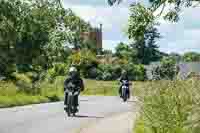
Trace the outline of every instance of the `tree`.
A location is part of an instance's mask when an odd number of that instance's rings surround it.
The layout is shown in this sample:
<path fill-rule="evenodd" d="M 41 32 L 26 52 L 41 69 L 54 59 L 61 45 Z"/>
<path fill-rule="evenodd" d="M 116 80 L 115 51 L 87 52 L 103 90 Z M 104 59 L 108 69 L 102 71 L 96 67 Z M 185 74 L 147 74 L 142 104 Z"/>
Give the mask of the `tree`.
<path fill-rule="evenodd" d="M 115 50 L 116 50 L 115 55 L 120 59 L 129 61 L 134 62 L 136 63 L 137 61 L 136 54 L 136 50 L 131 48 L 130 46 L 122 42 L 120 42 L 117 46 Z"/>
<path fill-rule="evenodd" d="M 69 9 L 65 11 L 68 13 L 63 17 L 64 21 L 65 28 L 66 27 L 68 27 L 71 32 L 72 30 L 72 37 L 70 39 L 70 44 L 77 50 L 81 48 L 90 48 L 90 46 L 93 46 L 89 44 L 93 43 L 91 40 L 84 42 L 84 40 L 81 35 L 83 32 L 90 31 L 92 28 L 90 24 L 85 22 L 84 20 L 79 17 L 77 17 L 75 13 L 70 9 Z"/>
<path fill-rule="evenodd" d="M 50 1 L 48 0 L 44 0 L 40 1 L 36 0 L 31 1 L 27 0 L 14 0 L 10 1 L 6 0 L 2 0 L 0 3 L 0 52 L 0 59 L 1 63 L 0 66 L 1 72 L 5 75 L 10 75 L 11 72 L 17 70 L 13 67 L 17 66 L 18 70 L 23 72 L 24 65 L 26 69 L 25 71 L 36 70 L 43 70 L 48 68 L 46 67 L 51 67 L 54 62 L 60 61 L 65 62 L 67 55 L 69 55 L 69 48 L 63 44 L 74 44 L 76 38 L 80 36 L 80 32 L 89 28 L 91 28 L 89 24 L 85 22 L 77 16 L 70 10 L 65 10 L 60 7 L 59 3 L 55 0 Z M 80 31 L 75 27 L 79 27 Z"/>
<path fill-rule="evenodd" d="M 169 20 L 175 22 L 179 20 L 179 13 L 183 10 L 181 9 L 191 7 L 195 7 L 199 6 L 200 2 L 199 0 L 148 0 L 148 1 L 150 5 L 149 10 L 153 13 L 160 11 L 158 12 L 160 13 L 156 13 L 156 16 L 159 17 L 162 15 L 164 18 L 164 19 Z M 118 3 L 118 4 L 122 2 L 124 0 L 108 0 L 108 4 L 112 6 L 113 4 Z M 164 16 L 163 13 L 164 9 L 165 11 L 165 12 Z M 167 6 L 169 7 L 171 8 L 168 8 L 167 7 Z M 136 4 L 135 4 L 136 6 L 138 5 Z M 166 9 L 167 8 L 167 10 L 165 10 Z"/>
<path fill-rule="evenodd" d="M 183 57 L 183 61 L 188 62 L 199 62 L 200 60 L 200 54 L 195 52 L 188 52 L 184 54 Z"/>
<path fill-rule="evenodd" d="M 136 49 L 137 53 L 137 58 L 139 61 L 139 63 L 146 64 L 148 64 L 153 61 L 156 61 L 162 58 L 162 56 L 161 52 L 159 52 L 156 42 L 161 37 L 160 34 L 157 29 L 156 25 L 159 25 L 156 23 L 156 19 L 152 13 L 149 9 L 142 6 L 143 5 L 138 4 L 137 6 L 133 5 L 130 6 L 130 15 L 128 23 L 128 30 L 127 32 L 129 39 L 133 41 L 131 45 L 133 47 L 132 48 Z"/>

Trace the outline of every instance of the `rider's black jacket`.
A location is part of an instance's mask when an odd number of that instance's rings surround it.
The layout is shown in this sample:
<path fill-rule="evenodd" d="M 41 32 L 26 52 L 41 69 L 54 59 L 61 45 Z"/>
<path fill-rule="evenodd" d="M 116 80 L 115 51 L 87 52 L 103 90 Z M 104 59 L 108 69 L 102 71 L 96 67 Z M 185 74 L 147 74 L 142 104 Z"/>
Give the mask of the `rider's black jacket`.
<path fill-rule="evenodd" d="M 125 80 L 129 81 L 129 78 L 127 74 L 125 74 L 120 77 L 120 81 L 121 83 L 124 79 Z"/>
<path fill-rule="evenodd" d="M 67 78 L 66 79 L 64 82 L 64 92 L 67 88 L 68 90 L 68 84 L 71 83 L 74 85 L 75 85 L 75 87 L 76 89 L 80 89 L 81 90 L 75 90 L 78 91 L 83 91 L 84 89 L 84 84 L 82 79 L 78 76 L 73 78 L 70 76 Z"/>

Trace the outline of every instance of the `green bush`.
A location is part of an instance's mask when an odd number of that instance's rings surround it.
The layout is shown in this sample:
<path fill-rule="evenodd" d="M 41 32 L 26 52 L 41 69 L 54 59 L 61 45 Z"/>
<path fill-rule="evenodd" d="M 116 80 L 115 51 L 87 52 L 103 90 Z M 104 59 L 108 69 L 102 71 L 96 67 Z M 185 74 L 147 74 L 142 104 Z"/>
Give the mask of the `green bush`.
<path fill-rule="evenodd" d="M 129 64 L 123 67 L 127 70 L 127 71 L 129 75 L 130 80 L 139 81 L 144 81 L 146 78 L 146 74 L 145 69 L 143 65 L 139 65 Z"/>
<path fill-rule="evenodd" d="M 163 58 L 161 62 L 161 66 L 159 66 L 153 69 L 152 71 L 153 75 L 153 79 L 156 80 L 164 79 L 171 80 L 175 79 L 177 74 L 178 74 L 178 70 L 179 70 L 177 66 L 176 67 L 176 62 L 174 58 L 168 57 L 164 58 Z"/>
<path fill-rule="evenodd" d="M 53 82 L 56 77 L 59 76 L 66 76 L 68 72 L 69 66 L 69 64 L 61 63 L 55 63 L 52 68 L 48 69 L 47 73 L 47 77 L 51 83 L 52 82 Z"/>
<path fill-rule="evenodd" d="M 85 78 L 93 78 L 95 73 L 91 73 L 90 71 L 93 71 L 94 68 L 97 68 L 98 65 L 96 55 L 95 53 L 88 49 L 82 49 L 82 50 L 78 52 L 74 52 L 69 58 L 69 62 L 77 66 L 81 73 Z"/>
<path fill-rule="evenodd" d="M 17 89 L 19 92 L 23 92 L 29 94 L 31 94 L 33 92 L 32 87 L 32 80 L 29 76 L 24 73 L 18 73 L 16 72 L 11 75 L 15 78 L 16 82 Z"/>
<path fill-rule="evenodd" d="M 94 67 L 93 67 L 89 69 L 88 68 L 88 72 L 87 76 L 84 77 L 88 77 L 90 79 L 97 79 L 97 78 L 100 74 L 98 69 Z"/>
<path fill-rule="evenodd" d="M 136 71 L 135 74 L 136 75 L 135 78 L 136 81 L 142 81 L 146 80 L 146 71 L 143 65 L 136 65 L 135 68 Z"/>
<path fill-rule="evenodd" d="M 114 64 L 116 65 L 110 64 L 99 64 L 97 68 L 95 67 L 91 67 L 93 68 L 88 69 L 88 76 L 84 76 L 87 78 L 101 80 L 106 80 L 104 81 L 112 80 L 116 80 L 120 78 L 122 70 L 123 69 L 127 70 L 130 80 L 134 80 L 143 81 L 146 79 L 146 74 L 145 69 L 143 65 L 136 65 L 130 64 L 124 65 Z"/>

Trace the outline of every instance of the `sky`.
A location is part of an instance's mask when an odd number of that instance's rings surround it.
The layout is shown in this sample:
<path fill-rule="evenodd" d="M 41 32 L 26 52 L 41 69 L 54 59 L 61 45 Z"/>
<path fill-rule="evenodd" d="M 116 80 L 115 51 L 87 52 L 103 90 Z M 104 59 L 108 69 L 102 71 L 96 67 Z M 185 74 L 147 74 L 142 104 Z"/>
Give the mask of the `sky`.
<path fill-rule="evenodd" d="M 131 3 L 136 0 L 125 0 L 119 5 L 111 7 L 107 5 L 107 0 L 63 0 L 63 4 L 65 8 L 71 8 L 75 13 L 93 26 L 99 26 L 101 22 L 103 25 L 103 48 L 115 51 L 114 50 L 119 42 L 129 42 L 129 41 L 125 33 L 126 28 L 128 21 L 129 12 L 128 8 Z M 176 23 L 167 22 L 161 19 L 159 20 L 160 24 L 158 28 L 160 33 L 161 33 L 162 37 L 157 43 L 161 51 L 168 53 L 174 52 L 182 54 L 191 51 L 200 52 L 200 8 L 187 8 L 182 11 L 180 17 L 180 21 Z M 147 0 L 139 0 L 146 3 Z"/>

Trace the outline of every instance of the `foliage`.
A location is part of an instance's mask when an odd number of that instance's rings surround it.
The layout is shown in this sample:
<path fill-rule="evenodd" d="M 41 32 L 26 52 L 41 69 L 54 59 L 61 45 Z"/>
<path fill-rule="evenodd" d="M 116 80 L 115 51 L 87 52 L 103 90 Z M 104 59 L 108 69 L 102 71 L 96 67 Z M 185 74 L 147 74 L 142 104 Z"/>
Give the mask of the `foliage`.
<path fill-rule="evenodd" d="M 133 42 L 131 44 L 132 50 L 133 48 L 136 52 L 136 58 L 138 59 L 139 63 L 145 64 L 149 64 L 152 61 L 156 61 L 160 59 L 161 57 L 161 55 L 158 49 L 156 42 L 161 36 L 160 37 L 160 32 L 159 34 L 156 26 L 155 28 L 156 23 L 155 22 L 155 18 L 149 9 L 142 6 L 143 5 L 138 4 L 138 6 L 133 5 L 131 6 L 130 7 L 130 14 L 128 26 L 128 30 L 127 32 L 129 39 L 133 40 Z"/>
<path fill-rule="evenodd" d="M 122 42 L 120 43 L 119 43 L 115 49 L 116 50 L 115 55 L 115 56 L 119 58 L 119 60 L 126 60 L 128 61 L 137 63 L 138 62 L 137 57 L 136 58 L 137 53 L 136 49 L 132 48 L 128 45 Z"/>
<path fill-rule="evenodd" d="M 128 31 L 127 31 L 129 39 L 138 40 L 142 40 L 144 37 L 145 33 L 148 29 L 153 27 L 155 23 L 155 18 L 150 10 L 139 4 L 137 6 L 133 5 L 130 6 L 129 11 L 130 9 L 130 14 L 128 22 Z"/>
<path fill-rule="evenodd" d="M 153 69 L 153 73 L 152 71 L 154 79 L 166 79 L 171 80 L 175 79 L 177 74 L 178 74 L 179 69 L 176 65 L 176 60 L 174 58 L 168 57 L 166 57 L 162 59 L 161 64 L 161 65 Z"/>
<path fill-rule="evenodd" d="M 122 70 L 124 69 L 127 70 L 129 78 L 131 79 L 129 80 L 138 80 L 142 81 L 146 79 L 146 75 L 145 70 L 143 65 L 139 65 L 127 64 L 126 65 L 120 64 L 122 65 L 118 64 L 114 64 L 116 65 L 110 64 L 101 64 L 103 65 L 98 65 L 98 67 L 96 71 L 96 77 L 95 79 L 99 80 L 103 80 L 107 81 L 112 80 L 116 80 L 120 78 Z"/>
<path fill-rule="evenodd" d="M 106 80 L 104 81 L 111 80 L 115 80 L 119 78 L 121 73 L 121 67 L 120 65 L 116 65 L 114 66 L 110 64 L 101 64 L 103 65 L 99 65 L 98 68 L 100 72 L 97 78 L 101 80 Z"/>
<path fill-rule="evenodd" d="M 132 42 L 131 47 L 137 51 L 136 58 L 138 61 L 138 63 L 145 64 L 149 64 L 151 62 L 160 60 L 163 56 L 163 54 L 158 50 L 158 46 L 157 46 L 155 41 L 160 37 L 159 32 L 158 34 L 157 29 L 152 27 L 153 28 L 148 29 L 144 34 L 144 39 L 143 36 L 141 40 L 134 40 L 136 41 Z"/>
<path fill-rule="evenodd" d="M 183 61 L 182 60 L 182 56 L 180 54 L 176 53 L 171 53 L 170 52 L 169 57 L 173 59 L 177 62 Z"/>
<path fill-rule="evenodd" d="M 96 56 L 93 52 L 87 49 L 82 49 L 81 51 L 75 52 L 69 57 L 70 63 L 70 64 L 74 64 L 75 65 L 80 69 L 82 74 L 83 74 L 84 77 L 89 78 L 90 78 L 90 76 L 94 77 L 91 75 L 91 71 L 95 70 L 92 68 L 96 68 L 98 64 Z"/>
<path fill-rule="evenodd" d="M 149 2 L 150 7 L 149 8 L 150 11 L 155 14 L 156 17 L 158 17 L 162 16 L 164 19 L 169 20 L 173 22 L 175 22 L 179 20 L 179 15 L 182 10 L 182 9 L 192 7 L 198 7 L 200 1 L 198 0 L 148 0 Z M 122 2 L 124 0 L 108 0 L 108 4 L 112 6 L 114 3 L 118 3 L 118 4 Z M 133 4 L 133 5 L 138 6 L 137 4 Z M 164 12 L 165 10 L 165 14 Z M 159 13 L 156 13 L 157 12 Z"/>
<path fill-rule="evenodd" d="M 140 85 L 139 90 L 143 92 L 138 95 L 138 96 L 142 104 L 141 117 L 139 117 L 139 120 L 136 125 L 135 131 L 139 131 L 135 133 L 143 133 L 147 132 L 154 133 L 160 132 L 158 133 L 197 133 L 199 126 L 199 122 L 200 117 L 197 110 L 199 110 L 199 100 L 200 96 L 199 87 L 199 83 L 194 80 L 182 81 L 166 81 L 161 81 L 147 82 Z M 141 126 L 144 130 L 141 130 Z"/>
<path fill-rule="evenodd" d="M 55 62 L 66 62 L 67 58 L 71 51 L 69 49 L 69 44 L 75 45 L 77 36 L 81 43 L 80 33 L 92 27 L 91 26 L 73 13 L 70 9 L 66 9 L 61 8 L 59 3 L 55 0 L 50 1 L 48 0 L 39 1 L 35 0 L 31 1 L 27 0 L 14 0 L 10 1 L 6 0 L 1 0 L 0 4 L 0 60 L 1 64 L 0 65 L 1 75 L 4 75 L 8 77 L 16 70 L 22 72 L 33 71 L 39 71 L 46 70 L 52 67 Z"/>
<path fill-rule="evenodd" d="M 48 79 L 49 77 L 49 81 L 53 82 L 56 78 L 58 76 L 66 76 L 68 72 L 69 65 L 64 63 L 54 63 L 52 68 L 48 69 L 47 74 Z"/>
<path fill-rule="evenodd" d="M 189 53 L 185 53 L 183 56 L 183 61 L 188 62 L 199 62 L 200 60 L 200 54 L 195 52 L 187 52 Z"/>
<path fill-rule="evenodd" d="M 89 23 L 87 23 L 82 19 L 79 17 L 77 17 L 75 13 L 70 9 L 68 9 L 67 11 L 66 9 L 67 15 L 63 17 L 63 19 L 65 27 L 67 27 L 71 32 L 72 30 L 71 35 L 69 41 L 70 45 L 72 45 L 74 49 L 79 50 L 77 49 L 83 48 L 87 48 L 88 45 L 89 47 L 88 43 L 93 43 L 89 41 L 84 42 L 84 40 L 81 35 L 82 35 L 83 32 L 91 30 L 92 27 L 91 27 Z"/>

